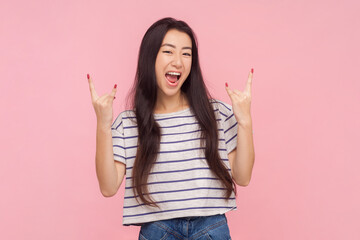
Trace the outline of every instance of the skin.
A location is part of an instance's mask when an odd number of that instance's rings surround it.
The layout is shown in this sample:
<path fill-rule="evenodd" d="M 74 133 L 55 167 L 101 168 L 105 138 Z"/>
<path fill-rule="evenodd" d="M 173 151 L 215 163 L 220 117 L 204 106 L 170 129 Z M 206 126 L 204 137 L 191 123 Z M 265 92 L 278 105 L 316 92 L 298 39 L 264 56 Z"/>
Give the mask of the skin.
<path fill-rule="evenodd" d="M 186 80 L 191 71 L 192 57 L 192 53 L 191 49 L 182 49 L 186 47 L 192 48 L 191 38 L 185 33 L 171 28 L 166 34 L 157 55 L 155 66 L 156 76 L 158 88 L 157 96 L 157 100 L 154 113 L 166 113 L 178 111 L 189 107 L 186 99 L 181 91 L 181 86 Z M 178 85 L 176 87 L 168 85 L 165 75 L 167 71 L 180 71 L 181 74 Z M 171 44 L 173 47 L 167 45 L 163 46 L 163 44 Z"/>
<path fill-rule="evenodd" d="M 113 116 L 113 102 L 116 92 L 116 87 L 112 88 L 111 94 L 107 93 L 101 96 L 97 94 L 92 78 L 88 75 L 88 80 L 92 103 L 95 111 L 97 120 L 96 143 L 96 157 L 95 155 L 96 172 L 99 184 L 100 191 L 104 197 L 110 197 L 116 194 L 123 180 L 126 171 L 125 164 L 114 160 L 113 155 L 112 135 L 111 128 Z"/>
<path fill-rule="evenodd" d="M 231 90 L 228 86 L 226 90 L 231 100 L 232 104 L 233 111 L 236 118 L 238 124 L 237 139 L 237 146 L 235 150 L 228 154 L 229 160 L 230 165 L 233 178 L 236 183 L 241 186 L 247 186 L 250 181 L 255 158 L 253 139 L 252 121 L 251 116 L 250 110 L 251 100 L 251 88 L 252 84 L 253 70 L 249 74 L 247 83 L 244 91 L 240 91 L 236 89 Z"/>

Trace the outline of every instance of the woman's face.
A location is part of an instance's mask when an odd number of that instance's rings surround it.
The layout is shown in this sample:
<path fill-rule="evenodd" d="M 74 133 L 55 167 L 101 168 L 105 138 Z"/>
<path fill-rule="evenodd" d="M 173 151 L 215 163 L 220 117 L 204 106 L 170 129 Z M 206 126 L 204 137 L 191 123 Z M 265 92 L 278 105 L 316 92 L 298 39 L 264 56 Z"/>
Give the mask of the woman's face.
<path fill-rule="evenodd" d="M 169 97 L 179 95 L 180 97 L 180 90 L 182 85 L 187 78 L 190 73 L 192 60 L 192 45 L 191 38 L 185 33 L 179 31 L 175 29 L 170 29 L 166 34 L 164 38 L 161 46 L 157 55 L 155 66 L 156 76 L 158 88 L 158 97 Z M 180 77 L 176 75 L 169 75 L 168 72 L 177 73 L 181 73 Z"/>

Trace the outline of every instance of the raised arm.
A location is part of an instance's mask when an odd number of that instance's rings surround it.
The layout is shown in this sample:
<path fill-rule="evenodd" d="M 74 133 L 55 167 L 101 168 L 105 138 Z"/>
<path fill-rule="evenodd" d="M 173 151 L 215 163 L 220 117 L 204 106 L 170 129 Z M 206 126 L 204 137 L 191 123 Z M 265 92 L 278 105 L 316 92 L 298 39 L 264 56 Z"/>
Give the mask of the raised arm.
<path fill-rule="evenodd" d="M 88 74 L 88 79 L 92 102 L 94 108 L 96 113 L 97 119 L 96 146 L 96 155 L 95 159 L 96 163 L 96 172 L 99 184 L 100 190 L 103 196 L 110 197 L 116 194 L 123 180 L 125 172 L 125 164 L 114 161 L 113 153 L 113 149 L 111 128 L 113 112 L 112 107 L 116 92 L 116 84 L 110 94 L 106 94 L 100 97 L 96 93 L 94 85 L 89 75 Z"/>

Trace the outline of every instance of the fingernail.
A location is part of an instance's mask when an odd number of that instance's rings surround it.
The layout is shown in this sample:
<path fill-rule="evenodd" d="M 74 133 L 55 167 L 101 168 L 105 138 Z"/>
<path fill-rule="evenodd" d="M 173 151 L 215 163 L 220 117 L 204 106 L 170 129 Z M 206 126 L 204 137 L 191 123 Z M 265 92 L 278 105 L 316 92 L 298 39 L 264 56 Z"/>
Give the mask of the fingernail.
<path fill-rule="evenodd" d="M 226 82 L 225 81 L 225 86 L 228 87 L 228 83 Z"/>
<path fill-rule="evenodd" d="M 254 71 L 252 67 L 251 72 L 252 74 Z"/>
<path fill-rule="evenodd" d="M 117 88 L 117 84 L 116 85 L 115 83 L 114 88 Z"/>
<path fill-rule="evenodd" d="M 90 77 L 88 73 L 87 75 L 87 79 L 91 78 Z"/>
<path fill-rule="evenodd" d="M 114 98 L 115 99 L 116 99 L 115 95 Z"/>

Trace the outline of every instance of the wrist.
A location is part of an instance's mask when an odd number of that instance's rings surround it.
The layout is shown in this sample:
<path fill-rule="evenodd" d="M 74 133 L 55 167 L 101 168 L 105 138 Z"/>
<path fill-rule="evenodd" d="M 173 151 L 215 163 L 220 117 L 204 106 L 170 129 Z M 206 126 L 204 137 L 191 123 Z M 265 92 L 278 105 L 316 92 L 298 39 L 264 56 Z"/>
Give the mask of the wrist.
<path fill-rule="evenodd" d="M 244 128 L 251 128 L 252 126 L 252 121 L 251 117 L 246 117 L 248 118 L 244 118 L 240 120 L 237 120 L 238 126 Z"/>
<path fill-rule="evenodd" d="M 104 131 L 111 131 L 111 125 L 103 123 L 99 123 L 99 121 L 97 125 L 97 130 Z"/>
<path fill-rule="evenodd" d="M 241 123 L 243 124 L 238 123 L 238 131 L 252 131 L 252 124 L 250 123 Z"/>

